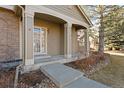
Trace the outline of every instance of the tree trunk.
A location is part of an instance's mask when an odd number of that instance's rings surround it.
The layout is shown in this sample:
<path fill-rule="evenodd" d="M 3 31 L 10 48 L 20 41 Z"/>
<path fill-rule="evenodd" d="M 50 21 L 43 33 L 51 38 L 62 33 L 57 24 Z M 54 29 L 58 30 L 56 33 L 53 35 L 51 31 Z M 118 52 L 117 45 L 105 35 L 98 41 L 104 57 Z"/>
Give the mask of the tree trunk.
<path fill-rule="evenodd" d="M 102 8 L 100 10 L 100 21 L 99 34 L 99 47 L 98 51 L 102 56 L 104 52 L 104 29 L 103 16 L 104 11 L 103 10 L 103 6 L 102 5 L 98 7 Z"/>
<path fill-rule="evenodd" d="M 101 27 L 101 30 L 99 32 L 99 48 L 98 52 L 101 54 L 105 53 L 104 52 L 104 32 Z"/>

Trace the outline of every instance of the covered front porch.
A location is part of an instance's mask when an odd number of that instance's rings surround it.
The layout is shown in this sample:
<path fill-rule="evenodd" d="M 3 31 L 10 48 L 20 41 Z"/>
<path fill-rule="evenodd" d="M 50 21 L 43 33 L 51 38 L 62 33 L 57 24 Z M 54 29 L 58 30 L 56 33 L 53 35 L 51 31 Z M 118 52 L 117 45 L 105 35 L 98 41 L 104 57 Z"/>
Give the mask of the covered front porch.
<path fill-rule="evenodd" d="M 22 58 L 25 66 L 24 68 L 28 70 L 31 69 L 35 69 L 41 66 L 41 65 L 45 65 L 55 63 L 65 63 L 74 61 L 80 59 L 88 57 L 89 53 L 89 51 L 88 28 L 87 28 L 83 25 L 73 22 L 66 20 L 62 17 L 58 17 L 58 16 L 35 11 L 26 11 L 25 15 L 25 19 L 24 21 L 25 25 L 24 32 L 22 32 Z M 84 32 L 84 37 L 83 46 L 80 46 L 78 39 L 79 39 L 81 35 L 77 32 L 79 32 L 82 31 Z"/>

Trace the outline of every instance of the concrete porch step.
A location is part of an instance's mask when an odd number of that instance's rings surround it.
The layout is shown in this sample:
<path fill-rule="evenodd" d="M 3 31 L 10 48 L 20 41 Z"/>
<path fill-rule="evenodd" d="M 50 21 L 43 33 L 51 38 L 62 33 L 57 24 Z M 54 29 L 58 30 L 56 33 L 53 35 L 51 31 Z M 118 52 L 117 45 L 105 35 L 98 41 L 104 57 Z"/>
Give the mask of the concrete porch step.
<path fill-rule="evenodd" d="M 82 74 L 81 72 L 69 67 L 62 64 L 51 64 L 49 65 L 41 66 L 41 68 L 40 68 L 43 73 L 47 76 L 59 87 L 63 87 L 67 85 L 80 78 L 83 76 L 83 72 Z"/>

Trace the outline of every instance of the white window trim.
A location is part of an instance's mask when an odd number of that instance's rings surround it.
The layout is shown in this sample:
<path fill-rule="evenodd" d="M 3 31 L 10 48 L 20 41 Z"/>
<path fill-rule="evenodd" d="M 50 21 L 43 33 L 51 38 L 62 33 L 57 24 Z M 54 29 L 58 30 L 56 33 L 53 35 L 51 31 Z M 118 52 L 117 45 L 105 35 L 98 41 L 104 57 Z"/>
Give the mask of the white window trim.
<path fill-rule="evenodd" d="M 34 45 L 33 48 L 34 55 L 38 55 L 43 54 L 47 55 L 48 51 L 47 50 L 47 39 L 48 29 L 46 27 L 34 26 L 34 28 L 37 28 L 41 30 L 42 28 L 45 29 L 45 36 L 46 34 L 45 39 L 45 53 L 40 53 L 42 52 L 36 53 L 34 51 Z M 34 41 L 34 34 L 33 36 L 33 43 Z"/>

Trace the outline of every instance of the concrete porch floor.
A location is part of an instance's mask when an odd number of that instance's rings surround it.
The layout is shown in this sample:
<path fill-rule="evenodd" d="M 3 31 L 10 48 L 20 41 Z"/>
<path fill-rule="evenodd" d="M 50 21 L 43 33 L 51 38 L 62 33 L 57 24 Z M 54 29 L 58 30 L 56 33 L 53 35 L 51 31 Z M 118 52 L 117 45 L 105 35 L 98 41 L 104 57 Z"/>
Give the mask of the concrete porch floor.
<path fill-rule="evenodd" d="M 59 63 L 66 63 L 77 60 L 78 59 L 82 59 L 86 57 L 84 54 L 73 54 L 71 58 L 67 58 L 63 55 L 49 56 L 50 55 L 43 56 L 39 56 L 35 57 L 34 64 L 38 64 L 41 63 L 45 64 L 56 63 L 56 62 Z"/>

